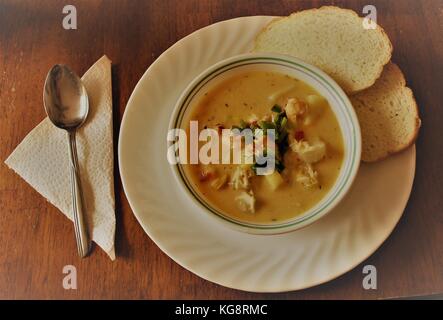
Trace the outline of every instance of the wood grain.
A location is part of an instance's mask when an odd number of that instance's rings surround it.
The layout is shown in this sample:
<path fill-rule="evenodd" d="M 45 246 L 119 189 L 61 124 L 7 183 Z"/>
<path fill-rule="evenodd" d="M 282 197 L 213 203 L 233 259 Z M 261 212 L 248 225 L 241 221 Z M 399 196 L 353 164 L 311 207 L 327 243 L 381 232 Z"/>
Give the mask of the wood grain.
<path fill-rule="evenodd" d="M 367 299 L 443 293 L 443 173 L 442 169 L 443 149 L 442 127 L 443 102 L 443 0 L 374 0 L 378 13 L 378 19 L 389 35 L 394 45 L 394 60 L 402 68 L 419 104 L 423 125 L 417 144 L 417 170 L 413 191 L 403 217 L 391 236 L 373 256 L 352 271 L 329 283 L 303 291 L 278 294 L 255 294 L 228 289 L 203 280 L 180 267 L 159 250 L 143 231 L 133 215 L 122 190 L 117 168 L 116 172 L 117 224 L 116 244 L 118 259 L 112 263 L 98 247 L 88 259 L 81 260 L 77 257 L 72 224 L 4 164 L 4 160 L 31 129 L 43 119 L 42 89 L 46 72 L 53 64 L 63 62 L 81 74 L 105 52 L 113 62 L 113 73 L 115 142 L 118 136 L 119 124 L 128 99 L 137 82 L 148 66 L 166 49 L 179 39 L 200 28 L 221 20 L 248 15 L 286 15 L 297 10 L 328 4 L 334 4 L 361 12 L 367 1 L 271 1 L 250 0 L 232 1 L 163 0 L 141 1 L 132 0 L 70 1 L 78 10 L 78 29 L 67 31 L 62 28 L 62 1 L 34 1 L 0 0 L 0 161 L 0 298 L 65 299 L 211 298 L 228 299 L 256 299 L 362 298 Z M 377 266 L 379 282 L 377 291 L 362 290 L 362 267 L 365 263 Z M 62 286 L 62 267 L 69 264 L 75 265 L 78 273 L 78 290 L 64 290 Z"/>

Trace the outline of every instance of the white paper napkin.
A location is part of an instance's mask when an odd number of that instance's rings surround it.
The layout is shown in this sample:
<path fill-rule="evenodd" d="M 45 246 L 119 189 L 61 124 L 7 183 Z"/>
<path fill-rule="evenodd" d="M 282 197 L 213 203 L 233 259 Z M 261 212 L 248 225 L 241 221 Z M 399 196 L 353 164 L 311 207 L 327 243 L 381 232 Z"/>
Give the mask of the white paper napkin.
<path fill-rule="evenodd" d="M 77 144 L 80 169 L 85 204 L 85 213 L 92 239 L 114 260 L 115 210 L 113 160 L 112 98 L 111 77 L 111 61 L 104 55 L 86 72 L 82 78 L 89 97 L 89 112 L 87 120 L 77 133 Z M 12 169 L 71 220 L 73 219 L 70 183 L 70 164 L 68 150 L 68 140 L 66 132 L 56 127 L 46 118 L 32 130 L 17 147 L 5 162 Z M 36 108 L 44 106 L 36 105 Z"/>

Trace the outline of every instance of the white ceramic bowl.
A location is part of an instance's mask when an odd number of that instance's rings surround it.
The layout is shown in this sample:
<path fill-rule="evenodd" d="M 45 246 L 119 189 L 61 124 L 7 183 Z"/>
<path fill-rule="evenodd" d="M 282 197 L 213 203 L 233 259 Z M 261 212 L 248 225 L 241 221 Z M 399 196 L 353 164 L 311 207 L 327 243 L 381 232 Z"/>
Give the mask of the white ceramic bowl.
<path fill-rule="evenodd" d="M 238 230 L 254 234 L 277 234 L 297 230 L 314 222 L 330 212 L 343 198 L 349 190 L 353 182 L 359 168 L 361 153 L 361 135 L 358 120 L 351 104 L 347 96 L 335 81 L 319 69 L 307 63 L 293 57 L 283 55 L 267 53 L 250 53 L 232 57 L 217 63 L 204 71 L 193 80 L 182 93 L 177 102 L 170 120 L 169 128 L 186 128 L 184 120 L 202 95 L 222 81 L 238 73 L 253 70 L 262 70 L 282 73 L 303 81 L 318 91 L 323 97 L 327 99 L 340 125 L 344 141 L 344 158 L 342 167 L 336 182 L 326 196 L 313 207 L 302 214 L 288 220 L 263 224 L 246 222 L 234 219 L 215 209 L 193 189 L 185 174 L 181 165 L 170 165 L 179 187 L 189 195 L 190 200 L 199 204 L 210 216 L 215 217 L 221 222 Z"/>

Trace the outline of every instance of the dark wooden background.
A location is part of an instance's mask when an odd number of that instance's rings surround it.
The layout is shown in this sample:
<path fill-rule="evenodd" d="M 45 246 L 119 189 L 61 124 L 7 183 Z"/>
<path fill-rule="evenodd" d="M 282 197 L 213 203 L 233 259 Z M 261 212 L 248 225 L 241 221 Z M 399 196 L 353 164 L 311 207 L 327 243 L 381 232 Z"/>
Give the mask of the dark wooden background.
<path fill-rule="evenodd" d="M 254 298 L 275 299 L 280 298 L 301 299 L 360 298 L 367 299 L 443 293 L 443 26 L 443 0 L 372 0 L 378 10 L 378 19 L 389 35 L 394 45 L 394 61 L 400 65 L 414 91 L 420 108 L 423 125 L 417 144 L 417 167 L 415 184 L 407 209 L 395 231 L 376 253 L 352 271 L 329 283 L 303 291 L 278 294 L 254 294 L 228 289 L 201 279 L 180 267 L 158 249 L 138 224 L 124 196 L 116 167 L 117 232 L 116 237 L 117 260 L 113 263 L 97 246 L 89 258 L 81 260 L 77 257 L 72 224 L 2 162 L 29 131 L 45 117 L 42 101 L 42 89 L 46 73 L 53 64 L 63 62 L 81 74 L 101 56 L 106 53 L 113 62 L 115 137 L 117 141 L 120 120 L 132 90 L 148 66 L 166 49 L 179 39 L 198 29 L 215 22 L 235 17 L 253 15 L 286 15 L 297 10 L 331 4 L 353 9 L 360 13 L 368 1 L 267 1 L 263 0 L 213 1 L 172 0 L 144 1 L 129 0 L 39 1 L 0 0 L 0 298 L 120 299 L 127 298 L 217 298 L 221 299 Z M 374 264 L 378 271 L 378 290 L 368 291 L 362 289 L 362 268 L 364 264 Z M 67 3 L 76 5 L 78 16 L 78 30 L 65 31 L 62 27 L 62 8 Z M 78 274 L 78 289 L 66 291 L 62 286 L 62 267 L 69 264 L 76 265 Z"/>

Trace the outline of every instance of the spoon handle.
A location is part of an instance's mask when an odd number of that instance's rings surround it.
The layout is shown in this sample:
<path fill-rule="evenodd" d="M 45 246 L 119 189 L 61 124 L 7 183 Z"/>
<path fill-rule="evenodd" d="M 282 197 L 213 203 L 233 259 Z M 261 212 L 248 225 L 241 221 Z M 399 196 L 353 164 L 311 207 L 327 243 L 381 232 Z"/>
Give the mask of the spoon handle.
<path fill-rule="evenodd" d="M 75 131 L 68 131 L 69 143 L 69 150 L 71 162 L 71 176 L 72 198 L 73 215 L 74 219 L 75 233 L 77 245 L 79 256 L 83 258 L 88 254 L 90 247 L 90 242 L 84 214 L 83 195 L 79 171 L 77 152 L 76 143 Z"/>

